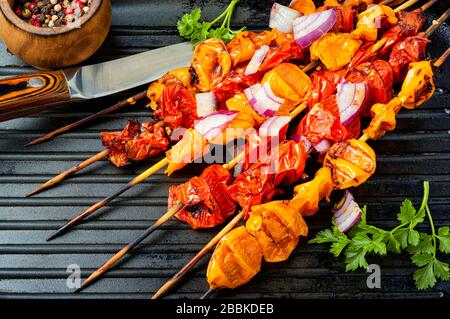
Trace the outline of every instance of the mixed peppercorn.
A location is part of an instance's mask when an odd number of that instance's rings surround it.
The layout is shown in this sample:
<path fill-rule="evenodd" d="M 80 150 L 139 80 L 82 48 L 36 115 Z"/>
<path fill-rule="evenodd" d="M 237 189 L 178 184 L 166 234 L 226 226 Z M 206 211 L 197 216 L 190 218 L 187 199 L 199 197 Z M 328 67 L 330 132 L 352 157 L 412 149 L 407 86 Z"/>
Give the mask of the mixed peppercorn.
<path fill-rule="evenodd" d="M 79 18 L 89 12 L 92 0 L 45 0 L 37 1 L 17 0 L 14 7 L 15 13 L 25 21 L 35 26 L 42 27 L 54 27 L 63 26 L 76 21 Z"/>

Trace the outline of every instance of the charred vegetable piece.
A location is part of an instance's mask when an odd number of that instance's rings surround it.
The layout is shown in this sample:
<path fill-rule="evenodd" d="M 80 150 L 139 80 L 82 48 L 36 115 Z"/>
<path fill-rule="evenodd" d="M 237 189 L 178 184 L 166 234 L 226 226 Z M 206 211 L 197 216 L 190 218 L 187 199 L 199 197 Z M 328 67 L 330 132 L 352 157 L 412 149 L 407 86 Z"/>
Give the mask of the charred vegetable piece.
<path fill-rule="evenodd" d="M 363 12 L 358 15 L 358 21 L 355 30 L 351 33 L 358 38 L 367 41 L 376 41 L 378 37 L 378 30 L 387 30 L 391 26 L 396 24 L 398 20 L 393 9 L 388 6 L 382 5 L 374 5 L 369 7 Z"/>
<path fill-rule="evenodd" d="M 149 106 L 154 110 L 158 108 L 161 102 L 161 98 L 163 94 L 165 88 L 170 85 L 181 85 L 189 90 L 193 92 L 194 90 L 190 85 L 191 78 L 191 74 L 188 67 L 173 70 L 167 73 L 162 77 L 158 80 L 152 83 L 149 87 L 147 91 L 147 96 L 150 100 Z"/>
<path fill-rule="evenodd" d="M 386 103 L 392 99 L 393 93 L 393 71 L 391 66 L 388 62 L 381 60 L 377 60 L 361 64 L 351 69 L 349 73 L 346 77 L 346 80 L 354 83 L 365 82 L 368 90 L 368 106 L 378 103 Z M 368 110 L 362 112 L 364 116 L 368 114 Z"/>
<path fill-rule="evenodd" d="M 386 104 L 379 103 L 372 106 L 371 111 L 371 117 L 372 119 L 368 127 L 364 130 L 364 134 L 366 134 L 371 139 L 375 140 L 385 135 L 385 133 L 394 130 L 396 126 L 396 113 L 400 110 L 402 106 L 402 101 L 396 97 L 390 101 Z"/>
<path fill-rule="evenodd" d="M 166 150 L 169 146 L 169 141 L 166 135 L 164 125 L 159 122 L 148 122 L 140 124 L 138 121 L 129 121 L 123 131 L 113 132 L 102 132 L 101 137 L 103 145 L 110 151 L 108 157 L 111 162 L 117 167 L 121 167 L 135 161 L 142 161 L 150 158 Z"/>
<path fill-rule="evenodd" d="M 228 194 L 226 189 L 231 177 L 230 172 L 222 166 L 216 164 L 208 167 L 204 170 L 200 176 L 191 178 L 189 181 L 178 186 L 171 186 L 169 190 L 169 207 L 175 206 L 181 202 L 184 206 L 182 210 L 178 212 L 176 216 L 178 219 L 191 225 L 193 229 L 214 227 L 224 222 L 226 218 L 234 213 L 236 206 L 234 202 Z"/>
<path fill-rule="evenodd" d="M 221 82 L 230 71 L 231 69 L 231 58 L 223 41 L 213 38 L 202 42 L 196 46 L 191 64 L 191 84 L 197 88 L 200 92 L 208 92 Z"/>
<path fill-rule="evenodd" d="M 221 239 L 215 249 L 208 265 L 207 274 L 207 279 L 211 288 L 228 288 L 233 289 L 246 283 L 252 279 L 260 270 L 262 258 L 262 252 L 256 239 L 248 233 L 244 225 L 234 229 Z"/>
<path fill-rule="evenodd" d="M 304 148 L 303 143 L 296 143 L 292 141 L 282 143 L 279 147 L 273 148 L 268 156 L 260 156 L 256 162 L 250 166 L 250 168 L 240 174 L 229 187 L 228 191 L 233 199 L 246 211 L 249 211 L 253 206 L 270 201 L 277 191 L 275 186 L 291 183 L 297 180 L 303 175 L 306 159 L 306 154 Z"/>
<path fill-rule="evenodd" d="M 331 171 L 328 167 L 322 167 L 317 172 L 314 178 L 310 181 L 299 185 L 294 188 L 294 196 L 288 205 L 296 210 L 300 214 L 303 216 L 310 216 L 316 213 L 319 209 L 319 202 L 326 197 L 327 200 L 333 190 L 333 183 Z"/>
<path fill-rule="evenodd" d="M 418 107 L 430 98 L 434 94 L 435 88 L 433 77 L 433 69 L 430 61 L 422 61 L 409 64 L 409 69 L 403 82 L 401 90 L 397 96 L 402 99 L 404 108 L 413 109 Z"/>
<path fill-rule="evenodd" d="M 166 157 L 169 162 L 165 174 L 171 175 L 173 172 L 182 168 L 188 164 L 201 157 L 207 152 L 209 151 L 209 143 L 197 130 L 190 128 L 185 131 L 181 140 L 176 143 L 170 150 L 166 152 Z"/>
<path fill-rule="evenodd" d="M 314 71 L 310 77 L 312 84 L 311 89 L 308 96 L 308 104 L 311 109 L 315 104 L 316 104 L 321 102 L 330 96 L 336 93 L 336 89 L 337 85 L 347 71 L 342 69 L 343 70 L 331 71 L 326 70 L 324 71 Z"/>
<path fill-rule="evenodd" d="M 352 140 L 344 141 L 335 143 L 330 149 L 327 154 L 324 161 L 324 166 L 330 169 L 332 176 L 334 187 L 337 189 L 344 189 L 358 186 L 367 180 L 375 172 L 376 166 L 376 155 L 372 148 L 367 143 L 353 139 Z"/>
<path fill-rule="evenodd" d="M 363 42 L 353 38 L 351 34 L 347 33 L 328 33 L 312 44 L 310 50 L 312 60 L 320 60 L 328 70 L 334 70 L 339 69 L 347 65 L 352 59 Z"/>
<path fill-rule="evenodd" d="M 256 238 L 264 256 L 265 261 L 270 262 L 280 262 L 288 259 L 290 255 L 297 245 L 300 236 L 307 236 L 308 232 L 308 228 L 302 217 L 294 208 L 290 207 L 282 201 L 273 201 L 266 204 L 258 205 L 253 207 L 246 224 L 247 231 Z"/>
<path fill-rule="evenodd" d="M 340 118 L 339 109 L 337 105 L 337 100 L 335 94 L 326 99 L 321 103 L 315 105 L 301 121 L 297 128 L 297 132 L 296 134 L 304 136 L 314 145 L 318 144 L 325 139 L 332 141 L 341 141 L 357 137 L 360 131 L 360 122 L 359 118 L 355 118 L 347 126 L 342 125 Z"/>
<path fill-rule="evenodd" d="M 154 116 L 162 119 L 171 129 L 182 128 L 193 128 L 195 119 L 198 119 L 197 112 L 197 107 L 195 97 L 185 88 L 179 84 L 166 86 L 164 89 L 161 100 L 160 107 L 154 112 Z"/>
<path fill-rule="evenodd" d="M 423 34 L 419 34 L 419 35 L 408 37 L 401 41 L 400 41 L 393 46 L 392 51 L 389 58 L 389 62 L 394 72 L 394 82 L 397 83 L 402 81 L 405 77 L 409 64 L 413 62 L 417 62 L 424 58 L 425 54 L 425 50 L 427 45 L 429 41 Z"/>

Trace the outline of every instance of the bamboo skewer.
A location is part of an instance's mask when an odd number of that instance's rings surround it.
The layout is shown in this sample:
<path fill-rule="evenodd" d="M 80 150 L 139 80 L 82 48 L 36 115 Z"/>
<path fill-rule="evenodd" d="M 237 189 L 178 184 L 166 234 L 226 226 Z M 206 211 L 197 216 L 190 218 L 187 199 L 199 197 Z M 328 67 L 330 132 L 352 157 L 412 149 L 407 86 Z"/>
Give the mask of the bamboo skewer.
<path fill-rule="evenodd" d="M 25 145 L 27 147 L 41 143 L 46 141 L 56 136 L 74 129 L 79 127 L 100 117 L 108 114 L 125 107 L 129 105 L 133 105 L 137 101 L 145 98 L 147 91 L 142 91 L 125 100 L 123 100 L 110 107 L 98 112 L 80 120 L 60 128 L 48 133 L 43 136 L 36 139 Z"/>
<path fill-rule="evenodd" d="M 238 215 L 227 225 L 212 239 L 208 243 L 178 272 L 157 291 L 150 299 L 156 299 L 162 296 L 166 293 L 181 280 L 184 275 L 214 247 L 220 240 L 223 237 L 230 231 L 234 228 L 230 225 L 236 225 L 240 220 L 235 221 L 239 216 L 243 219 L 243 215 L 241 212 L 242 216 Z M 450 54 L 450 47 L 432 64 L 436 67 L 439 67 L 443 64 Z M 369 139 L 368 135 L 364 134 L 359 138 L 360 141 L 365 142 Z M 439 19 L 441 25 L 446 19 Z M 205 295 L 209 293 L 209 289 L 208 291 Z M 435 28 L 433 31 L 437 29 Z"/>
<path fill-rule="evenodd" d="M 176 214 L 183 206 L 178 205 L 174 210 L 174 208 L 170 209 L 154 224 L 145 230 L 145 231 L 129 244 L 123 248 L 111 258 L 96 271 L 89 276 L 83 283 L 77 291 L 79 291 L 98 278 L 109 269 L 113 266 L 127 253 L 141 242 L 163 224 Z M 235 158 L 228 163 L 224 164 L 223 167 L 228 170 L 232 169 L 240 162 L 244 159 L 245 155 L 245 150 L 239 154 Z M 300 113 L 306 109 L 307 105 L 304 103 L 302 103 L 291 112 L 290 115 L 293 118 L 297 117 Z M 238 222 L 242 219 L 243 213 L 240 213 L 236 216 L 238 217 L 237 222 Z"/>
<path fill-rule="evenodd" d="M 446 60 L 450 54 L 450 48 L 446 48 L 448 49 L 438 58 L 436 60 L 433 64 L 433 66 L 437 68 L 441 66 Z M 217 288 L 210 287 L 207 292 L 200 297 L 200 299 L 205 299 L 210 297 L 213 293 L 219 289 Z M 155 295 L 153 295 L 152 299 L 156 299 L 156 298 L 161 296 L 164 291 L 161 290 L 168 284 L 166 283 L 167 284 L 162 287 L 161 287 Z M 359 139 L 360 141 L 365 142 L 370 138 L 365 134 L 363 134 Z M 201 250 L 203 251 L 206 246 Z M 182 278 L 180 277 L 179 276 L 178 280 Z M 226 235 L 224 233 L 222 237 Z M 216 245 L 218 242 L 217 240 Z M 205 255 L 206 253 L 202 254 Z"/>
<path fill-rule="evenodd" d="M 115 255 L 103 265 L 96 271 L 87 278 L 83 284 L 77 291 L 81 290 L 84 287 L 95 280 L 113 266 L 128 252 L 148 236 L 163 223 L 159 221 L 166 221 L 176 214 L 176 213 L 181 207 L 177 209 L 170 210 L 159 219 L 155 224 L 150 227 L 143 233 L 139 236 L 132 242 L 126 246 Z M 190 268 L 188 264 L 185 269 L 184 267 L 173 279 L 176 280 L 178 274 L 181 278 Z M 295 117 L 304 110 L 300 108 L 296 108 L 291 114 L 292 117 Z M 311 63 L 303 69 L 305 72 L 315 67 L 315 64 Z M 235 163 L 230 163 L 223 166 L 230 170 L 237 162 Z M 167 283 L 167 289 L 171 288 L 171 283 Z M 378 47 L 378 49 L 382 47 L 384 43 Z M 227 165 L 231 166 L 231 168 L 225 166 Z M 173 284 L 177 283 L 175 280 Z M 165 293 L 162 290 L 161 293 Z M 238 213 L 237 217 L 240 215 Z M 201 258 L 202 256 L 197 257 Z"/>
<path fill-rule="evenodd" d="M 243 211 L 242 211 L 232 219 L 223 229 L 202 248 L 187 264 L 168 281 L 150 298 L 153 299 L 157 299 L 163 295 L 177 283 L 195 264 L 199 261 L 229 232 L 243 219 L 244 215 Z"/>
<path fill-rule="evenodd" d="M 115 193 L 107 197 L 103 200 L 89 207 L 89 208 L 79 215 L 70 220 L 67 224 L 62 227 L 48 237 L 47 240 L 48 241 L 60 235 L 76 225 L 84 219 L 93 213 L 100 208 L 106 205 L 120 195 L 128 190 L 144 181 L 149 177 L 170 163 L 167 158 L 164 158 L 142 173 L 137 176 L 130 182 L 120 189 Z M 304 69 L 309 70 L 315 67 L 319 62 L 315 61 L 308 64 Z M 302 104 L 292 111 L 301 113 L 300 108 L 306 108 L 306 104 Z"/>
<path fill-rule="evenodd" d="M 67 231 L 100 208 L 106 205 L 114 199 L 123 193 L 135 186 L 139 184 L 168 164 L 167 158 L 164 158 L 142 173 L 136 177 L 131 181 L 113 194 L 107 197 L 103 200 L 93 205 L 86 210 L 81 214 L 77 216 L 72 219 L 65 225 L 52 234 L 47 238 L 47 242 Z"/>
<path fill-rule="evenodd" d="M 216 288 L 210 288 L 207 292 L 202 295 L 199 299 L 207 299 L 213 295 L 218 289 Z"/>
<path fill-rule="evenodd" d="M 394 9 L 394 12 L 397 13 L 417 3 L 420 0 L 408 0 L 408 1 L 404 3 L 398 7 Z"/>
<path fill-rule="evenodd" d="M 449 9 L 447 9 L 445 13 L 438 18 L 437 20 L 433 20 L 432 24 L 425 32 L 425 36 L 428 37 L 443 23 L 448 19 L 449 15 Z"/>
<path fill-rule="evenodd" d="M 104 158 L 109 155 L 109 150 L 104 150 L 87 159 L 81 163 L 59 174 L 43 184 L 31 192 L 26 195 L 27 198 L 42 191 L 53 186 L 61 181 L 67 177 L 83 169 Z"/>
<path fill-rule="evenodd" d="M 129 105 L 132 105 L 136 103 L 136 101 L 140 100 L 146 97 L 147 91 L 143 91 L 125 100 L 123 100 L 114 105 L 80 120 L 58 129 L 48 133 L 43 136 L 36 139 L 25 145 L 27 147 L 41 143 L 42 143 L 56 136 L 74 129 L 79 127 L 103 116 L 113 112 Z M 410 0 L 405 3 L 393 11 L 397 12 L 403 10 L 414 4 L 420 0 Z M 396 0 L 386 0 L 380 3 L 387 6 Z M 438 0 L 431 0 L 426 8 L 422 7 L 423 10 L 425 10 L 430 6 L 434 4 Z M 398 2 L 401 3 L 405 1 L 403 0 Z"/>

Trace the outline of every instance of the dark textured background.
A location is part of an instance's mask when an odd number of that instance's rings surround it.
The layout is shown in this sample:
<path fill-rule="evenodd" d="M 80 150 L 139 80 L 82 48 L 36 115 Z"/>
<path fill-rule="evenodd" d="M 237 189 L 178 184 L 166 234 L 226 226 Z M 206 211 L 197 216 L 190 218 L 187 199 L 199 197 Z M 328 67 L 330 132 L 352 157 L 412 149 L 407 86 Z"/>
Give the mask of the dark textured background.
<path fill-rule="evenodd" d="M 56 188 L 29 199 L 23 196 L 49 178 L 101 150 L 98 133 L 103 130 L 121 129 L 129 118 L 144 120 L 149 118 L 142 105 L 131 107 L 48 143 L 29 148 L 22 146 L 42 134 L 87 115 L 119 100 L 131 92 L 125 92 L 112 97 L 70 106 L 36 116 L 0 123 L 0 298 L 21 297 L 52 298 L 58 297 L 117 298 L 146 298 L 187 261 L 218 230 L 194 231 L 174 220 L 152 235 L 129 260 L 79 295 L 72 294 L 66 286 L 66 267 L 70 264 L 79 264 L 85 277 L 165 211 L 167 190 L 170 184 L 184 181 L 193 171 L 185 170 L 170 178 L 158 173 L 146 183 L 137 187 L 70 233 L 49 243 L 44 240 L 50 233 L 89 205 L 111 193 L 151 164 L 139 164 L 118 170 L 106 161 L 100 162 Z M 406 196 L 418 204 L 422 194 L 422 180 L 431 181 L 431 208 L 437 226 L 450 225 L 450 109 L 449 86 L 450 62 L 437 73 L 437 92 L 431 100 L 418 110 L 400 112 L 396 131 L 372 144 L 378 155 L 377 174 L 354 192 L 359 203 L 368 205 L 368 219 L 376 225 L 388 227 L 394 224 L 399 205 Z M 380 263 L 382 270 L 382 289 L 369 290 L 366 286 L 366 272 L 345 273 L 343 264 L 333 259 L 324 246 L 306 245 L 302 243 L 287 262 L 264 266 L 260 274 L 246 286 L 219 295 L 229 297 L 272 297 L 339 298 L 345 297 L 394 298 L 406 297 L 427 298 L 449 297 L 450 283 L 440 283 L 430 290 L 418 293 L 412 280 L 413 269 L 407 256 L 393 256 L 385 258 L 370 258 L 370 262 Z M 113 0 L 113 25 L 106 43 L 90 62 L 107 60 L 179 42 L 175 26 L 177 18 L 195 6 L 202 6 L 207 17 L 215 15 L 225 6 L 227 1 L 185 1 Z M 270 1 L 247 1 L 241 0 L 234 25 L 246 25 L 251 29 L 261 29 L 267 25 Z M 208 288 L 205 279 L 206 258 L 169 297 L 197 297 Z M 7 52 L 0 43 L 0 76 L 19 74 L 32 70 Z M 429 50 L 431 57 L 436 58 L 450 43 L 450 28 L 446 25 L 433 35 Z M 308 221 L 312 233 L 331 224 L 329 212 L 325 207 L 321 213 Z M 446 9 L 443 0 L 430 11 L 426 26 Z"/>

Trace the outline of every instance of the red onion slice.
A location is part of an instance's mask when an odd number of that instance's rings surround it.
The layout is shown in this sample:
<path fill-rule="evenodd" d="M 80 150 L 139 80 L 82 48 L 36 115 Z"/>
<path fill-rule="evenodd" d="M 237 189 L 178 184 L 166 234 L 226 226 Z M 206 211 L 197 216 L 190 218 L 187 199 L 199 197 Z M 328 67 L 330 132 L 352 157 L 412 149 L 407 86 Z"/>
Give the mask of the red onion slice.
<path fill-rule="evenodd" d="M 338 228 L 341 232 L 346 232 L 350 230 L 358 221 L 362 215 L 362 211 L 350 192 L 346 191 L 343 199 L 337 204 L 335 206 L 332 211 L 334 212 L 333 218 Z"/>
<path fill-rule="evenodd" d="M 352 83 L 342 80 L 337 86 L 337 102 L 340 114 L 340 120 L 343 125 L 348 125 L 354 118 L 358 116 L 360 112 L 363 108 L 367 95 L 367 88 L 365 83 Z"/>
<path fill-rule="evenodd" d="M 206 92 L 208 93 L 198 93 L 195 95 L 197 108 L 197 114 L 199 117 L 203 117 L 207 116 L 211 114 L 217 110 L 217 100 L 215 94 L 211 92 Z"/>
<path fill-rule="evenodd" d="M 208 140 L 210 140 L 219 135 L 222 131 L 239 113 L 235 111 L 224 110 L 218 111 L 200 120 L 195 123 L 194 128 L 200 133 Z"/>
<path fill-rule="evenodd" d="M 337 20 L 337 15 L 335 9 L 330 9 L 328 10 L 314 13 L 299 17 L 294 20 L 293 27 L 294 33 L 294 37 L 297 43 L 300 47 L 304 49 L 308 47 L 315 41 L 319 39 L 330 30 L 335 24 Z"/>
<path fill-rule="evenodd" d="M 252 58 L 248 64 L 244 73 L 246 75 L 250 75 L 255 73 L 258 72 L 260 66 L 269 52 L 270 48 L 266 45 L 262 45 L 260 49 L 256 50 Z"/>
<path fill-rule="evenodd" d="M 267 136 L 269 137 L 278 136 L 281 130 L 291 121 L 291 117 L 289 116 L 276 116 L 268 118 L 260 127 L 259 130 L 259 134 L 262 136 Z"/>
<path fill-rule="evenodd" d="M 284 99 L 276 96 L 273 92 L 268 81 L 254 94 L 254 97 L 250 101 L 251 106 L 256 112 L 262 116 L 273 116 L 284 102 Z"/>
<path fill-rule="evenodd" d="M 260 82 L 249 87 L 244 90 L 244 93 L 249 102 L 253 99 L 257 91 L 258 91 L 262 88 L 262 84 L 261 86 Z"/>
<path fill-rule="evenodd" d="M 271 10 L 269 23 L 269 27 L 277 30 L 283 33 L 291 33 L 293 30 L 293 23 L 295 19 L 301 16 L 301 13 L 296 10 L 282 5 L 277 3 L 274 3 Z"/>
<path fill-rule="evenodd" d="M 327 152 L 331 146 L 331 142 L 329 140 L 325 139 L 314 145 L 315 150 L 321 154 L 323 154 Z"/>

